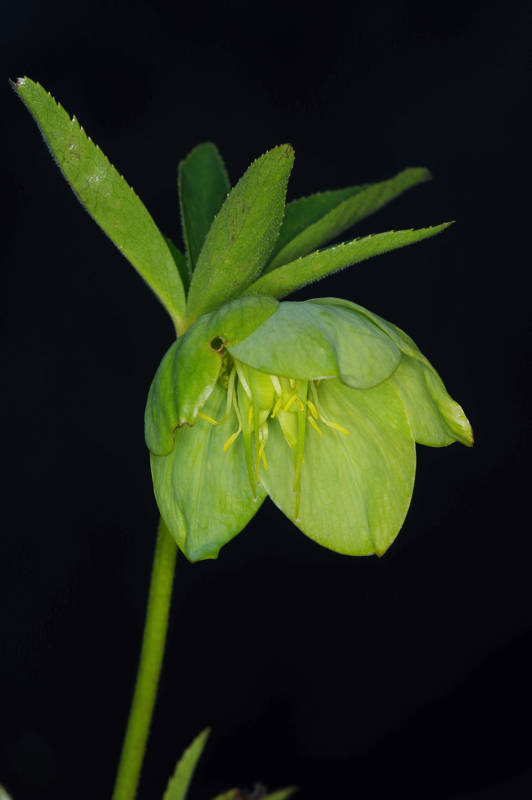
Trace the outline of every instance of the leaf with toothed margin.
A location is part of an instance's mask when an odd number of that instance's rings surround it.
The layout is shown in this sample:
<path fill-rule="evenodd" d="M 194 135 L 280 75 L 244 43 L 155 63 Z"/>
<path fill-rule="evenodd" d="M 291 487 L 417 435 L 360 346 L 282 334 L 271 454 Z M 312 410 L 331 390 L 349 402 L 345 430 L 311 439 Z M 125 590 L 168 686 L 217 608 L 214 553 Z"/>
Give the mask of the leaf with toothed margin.
<path fill-rule="evenodd" d="M 362 184 L 341 189 L 317 192 L 309 196 L 298 198 L 287 203 L 280 232 L 274 248 L 266 266 L 264 272 L 270 271 L 272 262 L 280 251 L 284 249 L 287 244 L 297 237 L 306 229 L 318 221 L 348 198 L 354 196 L 372 184 Z"/>
<path fill-rule="evenodd" d="M 191 782 L 198 762 L 202 754 L 211 730 L 208 728 L 201 732 L 184 752 L 176 766 L 174 774 L 170 780 L 163 796 L 162 800 L 186 800 Z"/>
<path fill-rule="evenodd" d="M 207 234 L 192 277 L 187 304 L 187 321 L 192 322 L 202 315 L 239 296 L 258 276 L 273 248 L 278 235 L 284 211 L 286 189 L 294 157 L 291 145 L 282 145 L 272 149 L 253 162 L 228 196 Z"/>
<path fill-rule="evenodd" d="M 186 260 L 183 254 L 169 236 L 164 236 L 165 240 L 173 257 L 175 265 L 179 273 L 185 292 L 188 290 L 190 279 Z"/>
<path fill-rule="evenodd" d="M 348 195 L 349 190 L 340 190 L 347 194 L 333 206 L 327 209 L 328 203 L 323 202 L 324 212 L 288 240 L 283 242 L 282 248 L 277 245 L 274 255 L 265 269 L 265 273 L 307 254 L 338 236 L 344 231 L 378 210 L 404 192 L 417 185 L 431 179 L 431 173 L 425 168 L 407 168 L 388 180 L 353 188 Z M 313 198 L 303 198 L 297 208 L 300 216 L 302 215 L 304 199 L 309 201 Z M 293 221 L 289 218 L 290 204 L 287 208 L 286 221 L 287 227 Z M 330 196 L 335 193 L 325 193 Z M 283 239 L 287 240 L 286 233 Z M 326 197 L 329 201 L 333 198 Z"/>
<path fill-rule="evenodd" d="M 51 153 L 67 181 L 84 207 L 149 285 L 169 313 L 176 327 L 180 325 L 184 316 L 185 296 L 183 285 L 169 246 L 142 202 L 101 151 L 84 132 L 75 118 L 71 119 L 64 109 L 37 83 L 26 77 L 17 80 L 12 86 L 36 122 Z"/>
<path fill-rule="evenodd" d="M 246 466 L 243 439 L 241 435 L 225 453 L 224 445 L 237 429 L 238 422 L 234 409 L 226 407 L 226 392 L 217 383 L 202 411 L 218 425 L 198 417 L 193 427 L 185 426 L 175 430 L 175 444 L 170 454 L 161 456 L 151 454 L 151 466 L 155 496 L 162 517 L 184 555 L 191 561 L 216 558 L 221 548 L 242 530 L 259 508 L 266 495 L 263 487 L 259 486 L 254 499 Z"/>
<path fill-rule="evenodd" d="M 195 266 L 206 236 L 216 215 L 223 204 L 231 188 L 223 161 L 217 148 L 212 142 L 206 142 L 195 147 L 179 165 L 178 176 L 178 185 L 184 241 L 186 245 L 187 260 L 190 274 L 194 271 Z"/>
<path fill-rule="evenodd" d="M 263 275 L 248 287 L 243 294 L 248 295 L 269 295 L 279 299 L 311 283 L 342 269 L 377 255 L 406 246 L 438 234 L 453 223 L 448 222 L 434 227 L 393 231 L 371 235 L 315 252 L 279 267 Z"/>
<path fill-rule="evenodd" d="M 194 424 L 197 415 L 209 397 L 218 379 L 223 363 L 223 346 L 228 347 L 248 336 L 276 310 L 279 304 L 275 299 L 266 297 L 255 297 L 238 299 L 201 318 L 181 337 L 173 343 L 162 360 L 150 388 L 145 413 L 145 435 L 148 448 L 156 455 L 164 455 L 172 450 L 174 442 L 173 430 L 178 426 Z"/>

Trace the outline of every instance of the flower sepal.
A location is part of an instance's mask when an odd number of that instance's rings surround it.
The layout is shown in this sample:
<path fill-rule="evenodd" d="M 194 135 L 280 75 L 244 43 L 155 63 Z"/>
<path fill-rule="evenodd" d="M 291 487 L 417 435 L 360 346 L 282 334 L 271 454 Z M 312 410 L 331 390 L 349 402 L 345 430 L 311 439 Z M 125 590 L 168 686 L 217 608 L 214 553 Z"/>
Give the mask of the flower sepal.
<path fill-rule="evenodd" d="M 148 397 L 145 415 L 145 437 L 148 448 L 153 454 L 162 455 L 170 453 L 174 446 L 174 432 L 176 428 L 185 425 L 193 425 L 227 365 L 227 348 L 247 337 L 278 309 L 279 301 L 268 297 L 246 297 L 231 302 L 214 311 L 199 318 L 184 335 L 173 343 L 163 358 L 152 383 Z"/>

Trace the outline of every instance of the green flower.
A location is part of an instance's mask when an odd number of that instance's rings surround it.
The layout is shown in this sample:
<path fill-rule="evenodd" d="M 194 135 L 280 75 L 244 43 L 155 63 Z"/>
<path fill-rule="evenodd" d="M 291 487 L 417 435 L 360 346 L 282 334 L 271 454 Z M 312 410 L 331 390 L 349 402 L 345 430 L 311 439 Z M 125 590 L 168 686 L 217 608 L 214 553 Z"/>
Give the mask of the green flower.
<path fill-rule="evenodd" d="M 212 557 L 244 527 L 267 495 L 304 533 L 325 547 L 350 555 L 382 554 L 393 542 L 405 518 L 412 495 L 415 469 L 415 442 L 439 447 L 457 441 L 472 445 L 471 428 L 460 406 L 451 399 L 437 373 L 406 333 L 356 304 L 332 298 L 280 303 L 269 297 L 250 297 L 233 301 L 216 312 L 202 316 L 181 339 L 174 343 L 162 361 L 151 388 L 146 411 L 146 440 L 150 451 L 155 494 L 162 516 L 190 560 Z"/>
<path fill-rule="evenodd" d="M 162 234 L 142 202 L 78 124 L 36 82 L 24 77 L 12 85 L 35 119 L 63 173 L 84 206 L 148 284 L 171 317 L 178 337 L 161 362 L 149 393 L 145 422 L 155 493 L 161 515 L 189 560 L 211 558 L 247 524 L 267 494 L 304 533 L 328 548 L 351 555 L 382 554 L 397 536 L 412 497 L 416 442 L 439 447 L 458 441 L 471 446 L 472 431 L 462 409 L 449 397 L 439 376 L 411 339 L 393 325 L 349 301 L 325 298 L 304 302 L 278 302 L 292 292 L 338 270 L 399 247 L 418 242 L 444 230 L 448 225 L 379 233 L 324 248 L 327 243 L 405 191 L 431 178 L 425 168 L 406 168 L 388 180 L 319 193 L 284 204 L 294 154 L 290 145 L 277 146 L 254 161 L 232 190 L 219 152 L 210 142 L 197 146 L 179 166 L 179 189 L 185 254 Z"/>

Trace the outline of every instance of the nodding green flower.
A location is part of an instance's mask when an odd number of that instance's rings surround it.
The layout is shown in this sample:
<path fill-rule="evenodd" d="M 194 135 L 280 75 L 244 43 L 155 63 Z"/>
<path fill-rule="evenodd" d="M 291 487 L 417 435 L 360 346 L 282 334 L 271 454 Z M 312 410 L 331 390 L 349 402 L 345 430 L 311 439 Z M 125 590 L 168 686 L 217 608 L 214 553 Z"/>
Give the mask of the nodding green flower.
<path fill-rule="evenodd" d="M 471 428 L 460 406 L 451 399 L 437 373 L 409 337 L 393 325 L 354 303 L 333 298 L 281 303 L 265 296 L 238 299 L 199 319 L 170 349 L 159 367 L 150 391 L 146 416 L 146 439 L 150 452 L 155 493 L 162 516 L 191 560 L 217 556 L 219 548 L 243 528 L 267 495 L 308 537 L 338 552 L 353 555 L 381 554 L 390 546 L 403 523 L 413 491 L 416 442 L 439 447 L 455 441 L 472 444 Z"/>
<path fill-rule="evenodd" d="M 277 146 L 254 161 L 232 190 L 217 147 L 207 142 L 195 148 L 179 166 L 179 189 L 185 254 L 160 232 L 141 200 L 78 125 L 39 84 L 22 77 L 12 85 L 29 110 L 77 197 L 152 289 L 170 315 L 178 336 L 164 357 L 151 386 L 144 420 L 156 498 L 162 517 L 189 560 L 211 558 L 244 527 L 267 495 L 305 534 L 326 547 L 349 555 L 383 554 L 402 525 L 412 495 L 415 466 L 415 442 L 440 447 L 456 441 L 472 445 L 471 428 L 460 406 L 451 399 L 435 370 L 406 333 L 352 302 L 328 297 L 304 302 L 278 302 L 282 298 L 313 281 L 373 256 L 431 237 L 450 225 L 378 233 L 316 250 L 408 189 L 431 178 L 426 168 L 407 168 L 388 180 L 315 194 L 284 204 L 294 153 L 290 145 Z"/>

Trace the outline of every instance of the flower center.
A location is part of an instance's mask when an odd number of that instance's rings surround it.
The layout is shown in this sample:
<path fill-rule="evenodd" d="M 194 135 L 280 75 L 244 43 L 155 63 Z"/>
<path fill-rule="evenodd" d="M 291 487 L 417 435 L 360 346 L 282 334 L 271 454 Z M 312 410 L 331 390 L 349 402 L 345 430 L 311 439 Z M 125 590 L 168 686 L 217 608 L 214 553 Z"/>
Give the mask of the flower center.
<path fill-rule="evenodd" d="M 229 374 L 225 373 L 222 384 L 227 392 L 226 410 L 222 422 L 227 418 L 233 408 L 237 419 L 237 428 L 224 443 L 223 449 L 226 453 L 242 433 L 247 471 L 254 499 L 256 499 L 257 487 L 261 483 L 260 474 L 261 467 L 268 471 L 266 448 L 270 423 L 277 422 L 288 445 L 294 454 L 294 465 L 295 475 L 293 489 L 295 496 L 295 516 L 298 521 L 301 495 L 301 470 L 304 459 L 304 447 L 308 422 L 316 435 L 324 435 L 320 425 L 324 425 L 344 435 L 348 435 L 349 431 L 341 425 L 327 417 L 319 400 L 317 388 L 322 381 L 305 381 L 263 373 L 235 360 L 231 366 Z M 201 418 L 212 424 L 220 423 L 200 411 Z"/>

